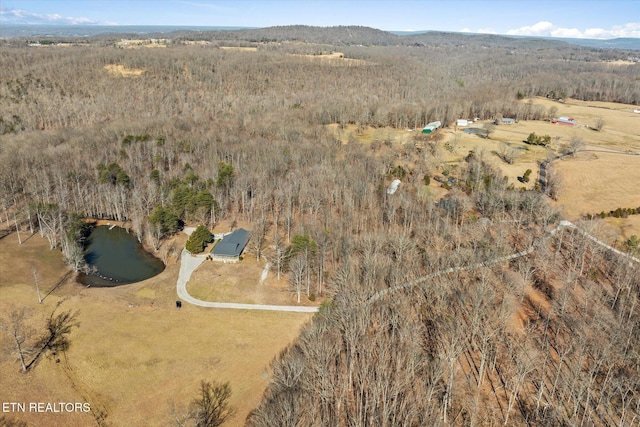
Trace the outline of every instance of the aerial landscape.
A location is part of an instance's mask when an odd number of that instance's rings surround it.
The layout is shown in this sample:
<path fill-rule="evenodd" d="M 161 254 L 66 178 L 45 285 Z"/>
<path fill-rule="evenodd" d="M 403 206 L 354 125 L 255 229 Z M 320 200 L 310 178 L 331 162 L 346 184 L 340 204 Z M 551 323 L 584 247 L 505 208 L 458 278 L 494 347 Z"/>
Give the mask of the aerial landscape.
<path fill-rule="evenodd" d="M 397 1 L 129 1 L 125 9 L 107 1 L 6 0 L 0 8 L 0 426 L 640 426 L 640 274 L 640 21 L 640 6 L 634 1 Z"/>

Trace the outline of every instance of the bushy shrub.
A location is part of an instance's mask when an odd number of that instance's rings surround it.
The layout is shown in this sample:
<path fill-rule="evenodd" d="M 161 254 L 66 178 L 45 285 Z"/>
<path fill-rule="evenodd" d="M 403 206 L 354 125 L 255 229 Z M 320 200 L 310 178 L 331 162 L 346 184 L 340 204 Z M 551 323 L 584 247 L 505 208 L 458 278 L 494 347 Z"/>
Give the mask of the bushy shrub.
<path fill-rule="evenodd" d="M 199 253 L 203 251 L 207 244 L 213 241 L 212 235 L 208 229 L 202 225 L 199 225 L 190 236 L 186 243 L 185 247 L 190 253 L 194 254 Z"/>

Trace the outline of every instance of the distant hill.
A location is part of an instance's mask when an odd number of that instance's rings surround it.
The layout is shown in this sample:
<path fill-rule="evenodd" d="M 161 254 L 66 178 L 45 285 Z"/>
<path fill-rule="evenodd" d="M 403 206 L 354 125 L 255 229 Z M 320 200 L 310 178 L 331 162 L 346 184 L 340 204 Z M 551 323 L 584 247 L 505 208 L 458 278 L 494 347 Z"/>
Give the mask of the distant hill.
<path fill-rule="evenodd" d="M 392 33 L 368 27 L 358 26 L 345 26 L 323 27 L 300 25 L 293 25 L 289 26 L 278 26 L 256 29 L 251 29 L 232 31 L 219 31 L 200 33 L 201 36 L 207 39 L 224 40 L 242 40 L 256 42 L 300 42 L 322 44 L 338 46 L 357 45 L 376 45 L 383 46 L 404 44 L 403 38 Z"/>
<path fill-rule="evenodd" d="M 586 39 L 564 38 L 557 38 L 556 40 L 561 40 L 576 45 L 597 48 L 610 48 L 632 50 L 640 50 L 640 38 L 624 38 L 608 39 L 604 40 L 600 39 Z"/>
<path fill-rule="evenodd" d="M 490 45 L 498 47 L 529 47 L 533 46 L 558 47 L 569 45 L 601 49 L 640 50 L 640 38 L 620 38 L 607 40 L 518 36 L 434 31 L 386 31 L 364 26 L 342 26 L 322 27 L 302 25 L 276 26 L 263 28 L 235 27 L 162 26 L 104 26 L 82 25 L 2 25 L 0 29 L 0 38 L 58 37 L 98 37 L 106 35 L 141 36 L 158 37 L 194 38 L 208 40 L 238 40 L 256 42 L 275 42 L 294 41 L 338 46 L 375 45 L 383 46 L 402 45 L 450 45 L 471 44 Z"/>
<path fill-rule="evenodd" d="M 109 26 L 101 25 L 39 25 L 17 24 L 4 24 L 0 26 L 0 38 L 41 37 L 90 37 L 105 34 L 136 34 L 140 35 L 161 34 L 184 31 L 212 31 L 229 30 L 250 29 L 246 27 L 230 27 L 212 26 L 208 27 L 180 26 L 146 25 Z"/>
<path fill-rule="evenodd" d="M 481 37 L 497 37 L 507 39 L 530 40 L 542 40 L 566 43 L 579 46 L 597 48 L 610 48 L 632 50 L 640 50 L 640 38 L 626 38 L 604 39 L 565 38 L 551 37 L 523 36 L 500 35 L 492 34 L 466 33 L 455 33 L 432 31 L 393 31 L 390 33 L 404 37 L 413 38 L 431 34 L 457 34 L 466 36 Z"/>

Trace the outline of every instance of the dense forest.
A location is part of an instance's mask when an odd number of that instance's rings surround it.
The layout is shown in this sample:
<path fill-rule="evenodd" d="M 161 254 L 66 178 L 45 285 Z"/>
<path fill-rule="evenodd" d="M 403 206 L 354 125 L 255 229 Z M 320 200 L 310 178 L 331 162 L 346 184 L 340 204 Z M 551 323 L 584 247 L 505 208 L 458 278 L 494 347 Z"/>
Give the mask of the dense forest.
<path fill-rule="evenodd" d="M 267 257 L 295 283 L 307 282 L 307 294 L 326 297 L 320 312 L 292 346 L 273 362 L 269 389 L 247 422 L 252 425 L 634 425 L 640 414 L 639 270 L 638 265 L 611 254 L 574 230 L 557 228 L 560 218 L 540 192 L 514 190 L 485 161 L 483 151 L 471 151 L 462 165 L 444 165 L 437 138 L 398 146 L 387 138 L 384 128 L 419 128 L 436 119 L 446 125 L 458 118 L 549 119 L 556 113 L 527 101 L 533 95 L 640 104 L 640 63 L 610 65 L 610 61 L 636 57 L 638 52 L 592 49 L 551 41 L 436 33 L 403 37 L 364 27 L 278 27 L 261 30 L 179 34 L 163 48 L 121 49 L 114 44 L 121 36 L 100 36 L 65 46 L 30 46 L 22 39 L 2 40 L 0 46 L 0 194 L 4 227 L 43 234 L 53 249 L 61 248 L 73 269 L 83 270 L 80 218 L 106 218 L 127 221 L 140 240 L 155 249 L 186 223 L 213 226 L 222 219 L 252 223 L 251 255 Z M 380 128 L 371 144 L 341 143 L 330 125 Z M 447 196 L 437 201 L 419 190 L 433 175 L 443 173 L 450 177 Z M 495 265 L 485 261 L 523 251 L 528 254 Z M 390 195 L 384 190 L 394 177 L 403 180 L 399 191 Z M 305 247 L 296 256 L 285 259 L 293 241 Z M 325 62 L 313 57 L 340 51 L 342 58 Z M 591 231 L 598 223 L 590 220 L 580 226 Z M 256 48 L 251 50 L 222 49 L 231 46 Z"/>

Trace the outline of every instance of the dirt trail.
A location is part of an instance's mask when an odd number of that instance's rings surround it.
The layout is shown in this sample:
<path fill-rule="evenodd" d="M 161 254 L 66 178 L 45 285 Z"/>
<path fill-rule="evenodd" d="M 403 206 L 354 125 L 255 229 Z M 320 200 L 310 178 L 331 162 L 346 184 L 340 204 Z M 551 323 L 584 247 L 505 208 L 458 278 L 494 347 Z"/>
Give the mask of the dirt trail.
<path fill-rule="evenodd" d="M 528 255 L 538 248 L 539 244 L 532 244 L 528 249 L 509 255 L 488 260 L 483 262 L 465 266 L 453 267 L 445 270 L 439 271 L 399 285 L 379 291 L 368 300 L 366 304 L 371 304 L 389 294 L 405 289 L 420 285 L 430 279 L 443 275 L 461 271 L 466 271 L 499 263 Z M 557 227 L 550 231 L 547 237 L 554 236 L 561 228 L 572 228 L 597 244 L 621 256 L 628 258 L 630 263 L 633 262 L 640 263 L 640 259 L 614 248 L 602 241 L 588 234 L 569 221 L 561 220 Z"/>

